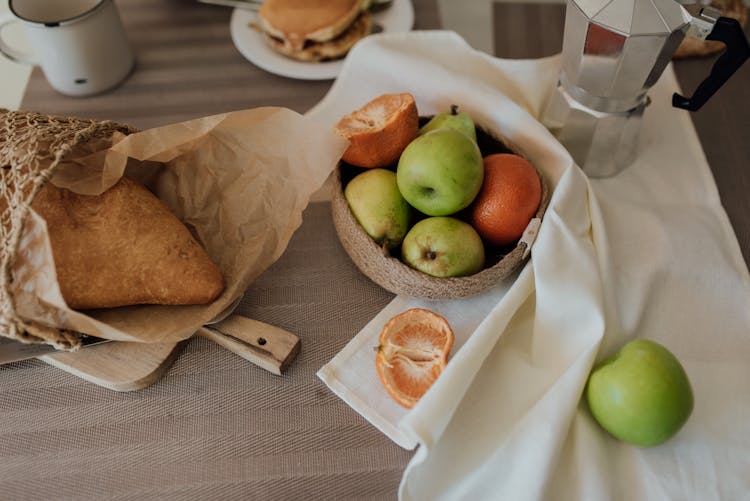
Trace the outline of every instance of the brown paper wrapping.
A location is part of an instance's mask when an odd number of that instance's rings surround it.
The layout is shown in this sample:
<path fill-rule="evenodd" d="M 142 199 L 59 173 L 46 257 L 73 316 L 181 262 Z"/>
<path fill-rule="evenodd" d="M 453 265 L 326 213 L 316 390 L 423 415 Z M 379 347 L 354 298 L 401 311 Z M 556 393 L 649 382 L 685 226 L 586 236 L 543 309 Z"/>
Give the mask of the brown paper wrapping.
<path fill-rule="evenodd" d="M 150 342 L 175 342 L 189 337 L 202 325 L 220 313 L 242 295 L 252 281 L 282 255 L 294 231 L 300 226 L 302 211 L 335 167 L 348 143 L 327 128 L 288 109 L 268 107 L 217 115 L 127 135 L 118 134 L 105 150 L 89 143 L 69 156 L 51 179 L 55 184 L 83 194 L 99 194 L 124 175 L 143 182 L 185 223 L 193 229 L 209 254 L 221 269 L 227 282 L 227 288 L 215 302 L 204 306 L 167 306 L 147 305 L 77 312 L 67 307 L 60 292 L 44 221 L 32 211 L 26 222 L 13 272 L 15 306 L 20 317 L 47 325 L 114 340 Z"/>

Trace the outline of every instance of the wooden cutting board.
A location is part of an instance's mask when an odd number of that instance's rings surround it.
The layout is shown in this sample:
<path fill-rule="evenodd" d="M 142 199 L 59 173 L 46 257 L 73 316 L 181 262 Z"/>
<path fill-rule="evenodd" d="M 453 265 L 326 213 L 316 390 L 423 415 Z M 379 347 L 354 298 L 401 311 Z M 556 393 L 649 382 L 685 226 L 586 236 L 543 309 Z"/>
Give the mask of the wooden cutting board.
<path fill-rule="evenodd" d="M 149 344 L 130 342 L 111 342 L 89 347 L 74 353 L 64 352 L 41 356 L 39 359 L 47 363 L 95 384 L 116 391 L 130 391 L 142 389 L 156 382 L 167 370 L 179 354 L 187 341 L 177 343 L 167 343 Z"/>
<path fill-rule="evenodd" d="M 88 347 L 76 352 L 62 352 L 38 357 L 43 361 L 100 386 L 117 391 L 130 391 L 144 388 L 156 382 L 165 372 L 180 352 L 186 341 L 178 343 L 157 343 L 111 342 Z M 218 322 L 212 323 L 210 329 L 203 327 L 196 330 L 196 335 L 205 337 L 263 369 L 280 376 L 300 351 L 300 339 L 294 334 L 275 326 L 236 314 L 232 314 Z"/>

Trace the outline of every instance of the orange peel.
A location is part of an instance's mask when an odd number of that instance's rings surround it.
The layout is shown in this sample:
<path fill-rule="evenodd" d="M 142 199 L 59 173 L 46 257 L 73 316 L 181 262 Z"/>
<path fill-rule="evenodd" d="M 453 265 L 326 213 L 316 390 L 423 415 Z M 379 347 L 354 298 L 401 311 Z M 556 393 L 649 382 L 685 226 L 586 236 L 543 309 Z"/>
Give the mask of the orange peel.
<path fill-rule="evenodd" d="M 375 362 L 378 375 L 386 390 L 395 401 L 406 408 L 411 408 L 427 391 L 438 378 L 446 366 L 448 355 L 454 343 L 454 333 L 445 318 L 429 310 L 418 308 L 414 308 L 405 311 L 390 319 L 384 326 L 380 335 Z"/>
<path fill-rule="evenodd" d="M 341 118 L 335 127 L 337 133 L 350 140 L 350 145 L 341 157 L 344 161 L 355 166 L 371 168 L 392 166 L 397 162 L 402 152 L 411 141 L 417 137 L 419 129 L 419 118 L 414 97 L 408 93 L 384 94 L 374 99 L 359 109 Z"/>

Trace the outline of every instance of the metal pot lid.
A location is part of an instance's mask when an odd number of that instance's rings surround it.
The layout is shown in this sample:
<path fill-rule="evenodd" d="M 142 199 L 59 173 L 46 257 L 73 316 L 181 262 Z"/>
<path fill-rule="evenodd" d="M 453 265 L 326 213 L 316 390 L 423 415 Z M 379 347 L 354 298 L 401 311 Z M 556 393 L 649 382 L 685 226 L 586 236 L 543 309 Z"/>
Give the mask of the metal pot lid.
<path fill-rule="evenodd" d="M 572 0 L 592 22 L 627 36 L 634 36 L 653 35 L 662 36 L 678 30 L 690 22 L 691 17 L 676 0 Z"/>

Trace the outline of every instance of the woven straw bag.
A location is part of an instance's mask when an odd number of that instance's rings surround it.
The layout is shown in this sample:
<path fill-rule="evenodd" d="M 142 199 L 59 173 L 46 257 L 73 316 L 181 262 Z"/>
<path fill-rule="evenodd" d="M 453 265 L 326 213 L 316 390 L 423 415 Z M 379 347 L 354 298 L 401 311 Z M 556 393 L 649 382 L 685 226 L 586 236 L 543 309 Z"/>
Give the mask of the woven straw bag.
<path fill-rule="evenodd" d="M 99 121 L 42 115 L 38 113 L 0 109 L 0 198 L 0 205 L 2 245 L 0 249 L 0 335 L 26 342 L 47 342 L 65 350 L 80 346 L 80 335 L 74 332 L 47 326 L 20 318 L 16 310 L 13 297 L 13 267 L 19 253 L 19 244 L 31 203 L 39 190 L 54 174 L 62 162 L 74 156 L 77 149 L 87 143 L 94 142 L 110 145 L 114 133 L 130 134 L 137 131 L 132 127 L 108 121 Z"/>

